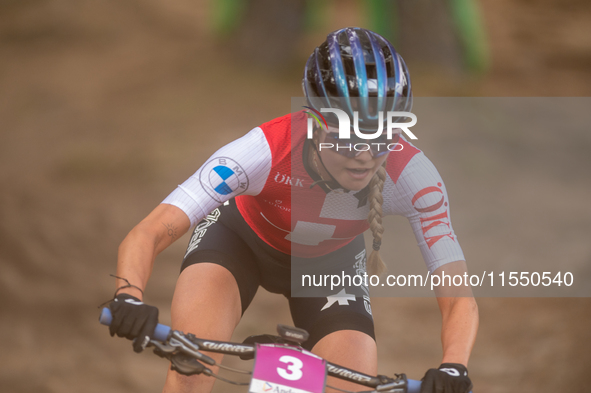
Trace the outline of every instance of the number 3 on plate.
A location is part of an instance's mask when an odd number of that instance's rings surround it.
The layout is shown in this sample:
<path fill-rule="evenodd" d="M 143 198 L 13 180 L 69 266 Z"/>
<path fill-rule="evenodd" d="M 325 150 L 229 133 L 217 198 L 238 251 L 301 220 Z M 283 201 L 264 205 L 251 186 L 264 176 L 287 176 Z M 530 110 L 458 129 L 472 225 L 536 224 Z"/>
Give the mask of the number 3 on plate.
<path fill-rule="evenodd" d="M 295 381 L 301 379 L 303 374 L 301 370 L 303 366 L 303 362 L 299 359 L 295 357 L 287 355 L 279 357 L 279 361 L 287 364 L 286 369 L 281 368 L 277 366 L 277 371 L 279 375 L 283 378 L 291 381 Z"/>

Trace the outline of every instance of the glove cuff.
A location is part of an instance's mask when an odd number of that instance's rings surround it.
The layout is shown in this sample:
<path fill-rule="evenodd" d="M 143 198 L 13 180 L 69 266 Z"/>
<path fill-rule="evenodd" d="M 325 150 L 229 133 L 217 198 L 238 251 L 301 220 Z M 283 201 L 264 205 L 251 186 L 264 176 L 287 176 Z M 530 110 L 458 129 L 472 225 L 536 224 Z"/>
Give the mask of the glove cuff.
<path fill-rule="evenodd" d="M 114 301 L 119 302 L 124 302 L 128 299 L 131 299 L 132 301 L 141 303 L 143 302 L 136 297 L 132 295 L 126 293 L 122 293 L 115 296 Z"/>
<path fill-rule="evenodd" d="M 460 374 L 454 376 L 468 376 L 468 372 L 467 368 L 463 365 L 458 363 L 443 363 L 439 366 L 438 370 L 446 372 L 451 375 L 454 375 L 449 372 L 449 371 L 454 370 L 458 370 L 456 371 Z"/>

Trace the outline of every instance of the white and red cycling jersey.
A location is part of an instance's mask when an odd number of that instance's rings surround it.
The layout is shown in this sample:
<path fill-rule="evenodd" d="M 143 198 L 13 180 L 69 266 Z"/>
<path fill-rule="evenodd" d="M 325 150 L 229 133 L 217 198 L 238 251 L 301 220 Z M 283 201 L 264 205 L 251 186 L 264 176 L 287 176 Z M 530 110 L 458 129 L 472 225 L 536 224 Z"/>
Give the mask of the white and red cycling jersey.
<path fill-rule="evenodd" d="M 306 113 L 299 112 L 275 119 L 255 128 L 243 137 L 223 147 L 213 154 L 199 170 L 169 195 L 163 202 L 177 206 L 186 213 L 193 226 L 227 200 L 235 197 L 237 206 L 245 220 L 261 239 L 274 248 L 287 254 L 300 257 L 314 257 L 324 255 L 341 247 L 369 228 L 367 218 L 369 211 L 366 189 L 359 191 L 349 191 L 341 189 L 329 190 L 318 185 L 311 187 L 315 181 L 304 163 L 306 151 Z M 383 215 L 402 215 L 409 220 L 426 264 L 430 272 L 447 263 L 465 259 L 451 224 L 448 199 L 444 184 L 437 170 L 422 152 L 401 137 L 399 141 L 403 149 L 389 153 L 386 166 L 387 176 L 383 191 Z"/>

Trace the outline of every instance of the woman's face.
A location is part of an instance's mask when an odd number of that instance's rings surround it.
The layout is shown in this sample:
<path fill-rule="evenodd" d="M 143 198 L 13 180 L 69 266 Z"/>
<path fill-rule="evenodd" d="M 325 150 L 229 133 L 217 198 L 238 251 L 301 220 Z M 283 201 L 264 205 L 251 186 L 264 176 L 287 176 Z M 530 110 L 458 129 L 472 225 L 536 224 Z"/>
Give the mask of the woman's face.
<path fill-rule="evenodd" d="M 364 151 L 354 157 L 350 158 L 342 155 L 332 149 L 324 148 L 319 144 L 320 148 L 319 152 L 325 167 L 338 183 L 345 188 L 354 191 L 360 190 L 367 186 L 374 175 L 387 158 L 389 153 L 374 158 L 370 151 Z M 320 143 L 324 142 L 326 138 L 326 133 L 322 131 L 320 135 Z M 333 131 L 338 133 L 338 129 L 333 129 L 329 126 L 329 132 Z"/>

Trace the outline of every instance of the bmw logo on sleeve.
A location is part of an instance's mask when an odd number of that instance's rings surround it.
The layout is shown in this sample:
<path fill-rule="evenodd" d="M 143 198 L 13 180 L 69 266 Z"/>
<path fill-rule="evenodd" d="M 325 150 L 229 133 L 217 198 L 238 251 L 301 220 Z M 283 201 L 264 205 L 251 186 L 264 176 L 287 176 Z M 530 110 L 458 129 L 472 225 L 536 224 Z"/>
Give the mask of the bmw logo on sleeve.
<path fill-rule="evenodd" d="M 201 184 L 207 193 L 216 201 L 221 202 L 244 192 L 248 189 L 248 178 L 244 170 L 235 160 L 225 157 L 218 157 L 207 162 L 202 169 L 199 178 Z"/>

